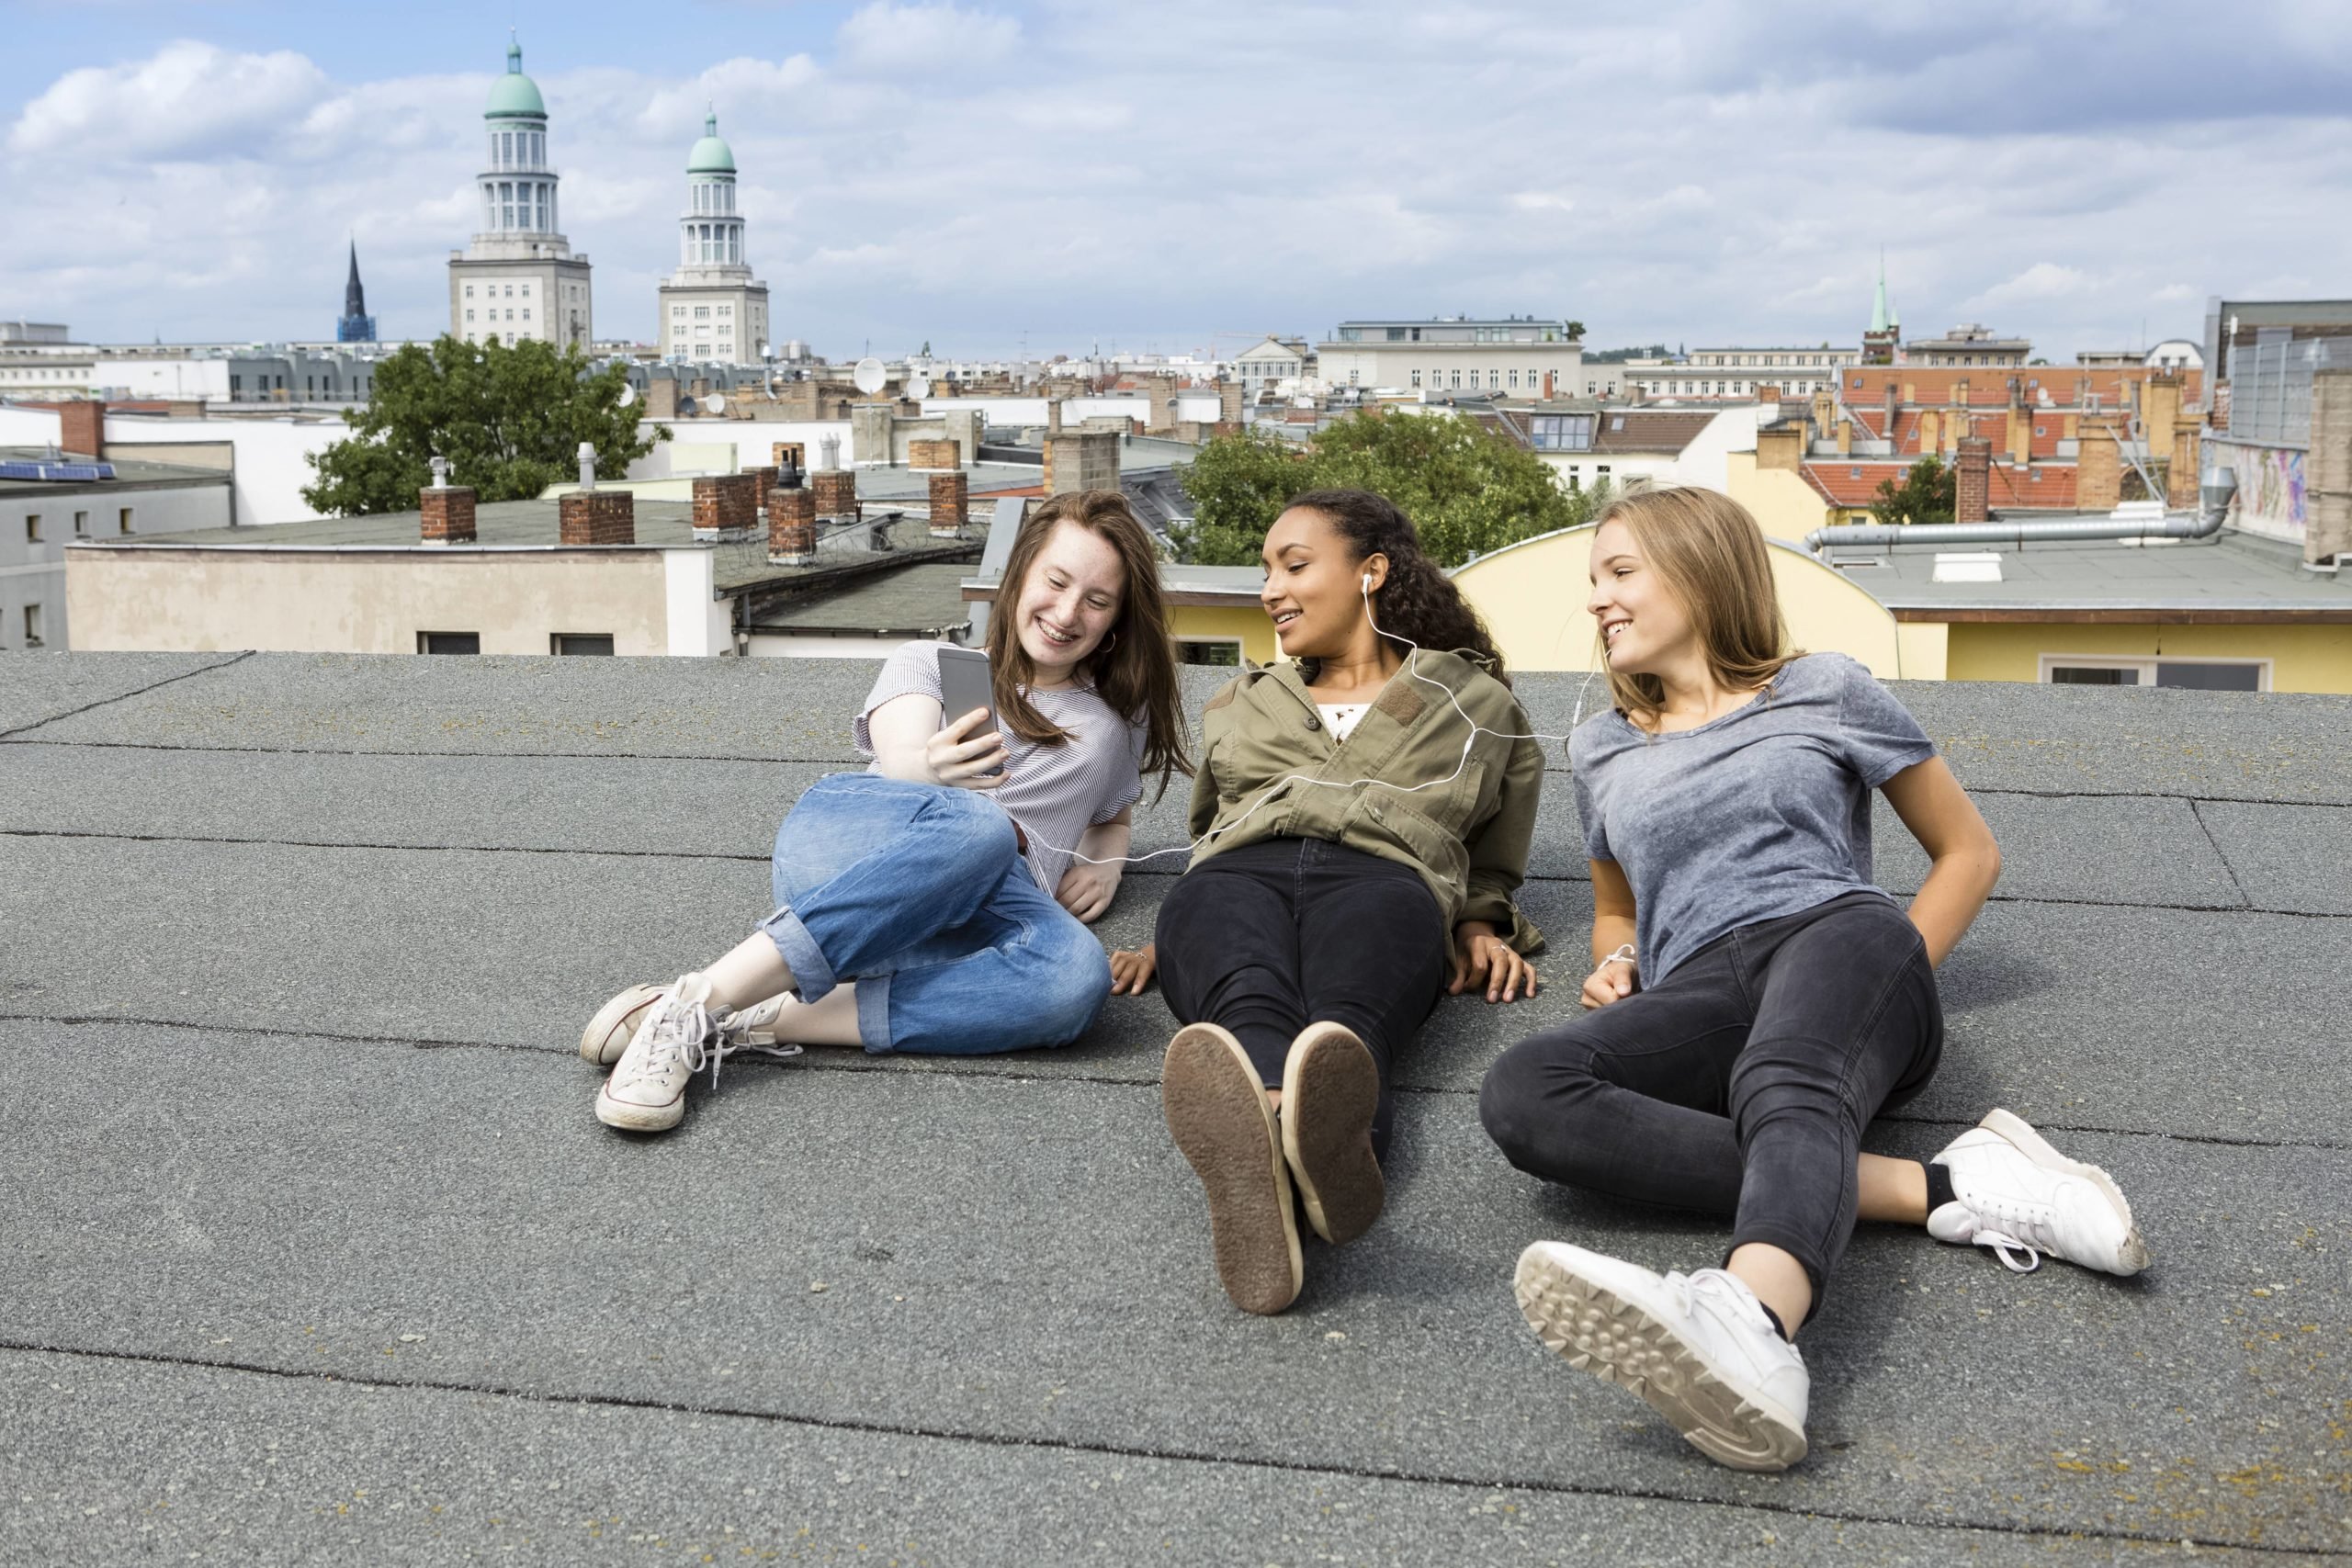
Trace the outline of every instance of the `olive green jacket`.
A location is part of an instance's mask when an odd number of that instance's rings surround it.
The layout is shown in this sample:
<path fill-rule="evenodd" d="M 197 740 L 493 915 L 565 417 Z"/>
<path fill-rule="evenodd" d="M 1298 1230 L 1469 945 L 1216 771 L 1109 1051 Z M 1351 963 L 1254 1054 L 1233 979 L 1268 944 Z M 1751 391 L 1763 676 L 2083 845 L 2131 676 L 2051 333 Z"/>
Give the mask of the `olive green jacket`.
<path fill-rule="evenodd" d="M 1189 816 L 1195 865 L 1226 850 L 1275 837 L 1322 839 L 1409 865 L 1420 874 L 1437 898 L 1448 941 L 1453 925 L 1467 919 L 1491 922 L 1521 954 L 1540 952 L 1544 939 L 1512 901 L 1525 875 L 1544 766 L 1535 740 L 1498 738 L 1523 736 L 1532 728 L 1508 688 L 1458 654 L 1422 651 L 1393 677 L 1343 742 L 1334 742 L 1295 662 L 1247 671 L 1209 699 L 1203 715 L 1204 760 L 1195 775 Z M 1449 690 L 1483 730 L 1475 736 L 1446 694 Z"/>

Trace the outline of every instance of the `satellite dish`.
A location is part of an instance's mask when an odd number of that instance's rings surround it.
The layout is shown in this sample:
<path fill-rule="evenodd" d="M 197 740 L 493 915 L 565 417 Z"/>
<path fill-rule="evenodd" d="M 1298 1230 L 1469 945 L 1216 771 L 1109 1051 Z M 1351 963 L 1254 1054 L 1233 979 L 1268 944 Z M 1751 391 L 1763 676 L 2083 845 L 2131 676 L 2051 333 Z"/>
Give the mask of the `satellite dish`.
<path fill-rule="evenodd" d="M 624 383 L 620 389 L 617 400 L 618 405 L 624 408 L 633 406 L 639 399 L 639 392 L 633 384 Z"/>
<path fill-rule="evenodd" d="M 928 378 L 918 375 L 905 384 L 903 390 L 904 396 L 911 400 L 922 400 L 931 395 L 932 387 Z"/>
<path fill-rule="evenodd" d="M 702 397 L 698 401 L 704 412 L 715 415 L 723 412 L 726 407 L 726 399 L 722 394 L 713 393 Z"/>
<path fill-rule="evenodd" d="M 862 391 L 870 395 L 881 391 L 888 382 L 887 369 L 882 361 L 869 356 L 859 360 L 854 367 L 853 374 L 854 384 Z"/>

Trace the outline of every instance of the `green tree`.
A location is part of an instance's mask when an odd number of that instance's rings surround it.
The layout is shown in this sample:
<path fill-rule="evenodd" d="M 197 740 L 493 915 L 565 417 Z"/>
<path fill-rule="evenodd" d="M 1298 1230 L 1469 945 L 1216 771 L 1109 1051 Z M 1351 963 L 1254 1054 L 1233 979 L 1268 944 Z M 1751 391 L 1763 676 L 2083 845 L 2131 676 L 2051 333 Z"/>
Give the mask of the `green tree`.
<path fill-rule="evenodd" d="M 477 347 L 445 334 L 430 346 L 406 345 L 379 365 L 371 401 L 353 417 L 351 436 L 309 457 L 318 479 L 301 491 L 305 502 L 321 513 L 351 516 L 414 508 L 418 491 L 431 482 L 430 460 L 435 454 L 448 460 L 450 482 L 472 487 L 482 503 L 531 497 L 577 473 L 577 448 L 583 440 L 594 445 L 599 479 L 624 479 L 628 464 L 671 435 L 664 425 L 640 435 L 639 416 L 622 401 L 627 371 L 617 363 L 592 372 L 581 349 L 532 341 L 511 346 L 493 341 Z"/>
<path fill-rule="evenodd" d="M 1900 486 L 1891 479 L 1881 481 L 1870 509 L 1879 524 L 1951 523 L 1956 513 L 1956 474 L 1935 457 L 1928 456 L 1912 464 Z"/>
<path fill-rule="evenodd" d="M 1266 531 L 1293 496 L 1314 489 L 1367 489 L 1391 499 L 1414 519 L 1425 550 L 1448 568 L 1524 538 L 1588 522 L 1608 492 L 1562 489 L 1550 467 L 1531 451 L 1466 418 L 1374 410 L 1336 422 L 1302 446 L 1253 429 L 1211 440 L 1183 472 L 1182 483 L 1194 506 L 1193 523 L 1172 531 L 1181 560 L 1197 564 L 1257 564 Z"/>

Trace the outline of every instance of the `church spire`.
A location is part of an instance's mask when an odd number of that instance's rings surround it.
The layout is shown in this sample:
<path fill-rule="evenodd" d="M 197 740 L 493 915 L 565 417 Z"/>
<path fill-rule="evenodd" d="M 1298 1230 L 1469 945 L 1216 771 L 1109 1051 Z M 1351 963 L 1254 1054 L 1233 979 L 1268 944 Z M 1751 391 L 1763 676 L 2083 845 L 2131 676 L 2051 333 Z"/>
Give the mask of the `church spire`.
<path fill-rule="evenodd" d="M 355 236 L 350 242 L 349 258 L 344 314 L 337 323 L 336 341 L 344 343 L 377 341 L 375 320 L 367 313 L 363 288 L 356 262 Z"/>
<path fill-rule="evenodd" d="M 1885 274 L 1883 248 L 1882 252 L 1874 303 L 1869 330 L 1874 333 L 1886 332 L 1892 323 L 1889 308 Z"/>

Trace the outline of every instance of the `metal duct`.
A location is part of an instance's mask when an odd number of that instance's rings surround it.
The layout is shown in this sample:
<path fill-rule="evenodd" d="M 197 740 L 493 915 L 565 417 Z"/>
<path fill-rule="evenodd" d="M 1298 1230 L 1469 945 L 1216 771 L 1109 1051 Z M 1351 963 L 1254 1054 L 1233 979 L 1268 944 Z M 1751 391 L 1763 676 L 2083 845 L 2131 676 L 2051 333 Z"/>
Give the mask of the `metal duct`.
<path fill-rule="evenodd" d="M 1977 524 L 1847 525 L 1825 526 L 1805 536 L 1806 547 L 1817 555 L 1832 546 L 1882 547 L 1901 544 L 1933 545 L 2011 545 L 2146 538 L 2202 539 L 2219 533 L 2236 485 L 2233 470 L 2211 468 L 2201 477 L 2199 514 L 2172 514 L 2149 520 L 1999 521 Z"/>

